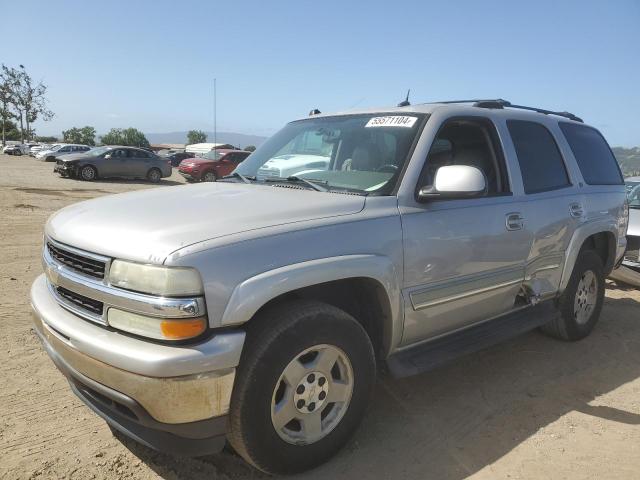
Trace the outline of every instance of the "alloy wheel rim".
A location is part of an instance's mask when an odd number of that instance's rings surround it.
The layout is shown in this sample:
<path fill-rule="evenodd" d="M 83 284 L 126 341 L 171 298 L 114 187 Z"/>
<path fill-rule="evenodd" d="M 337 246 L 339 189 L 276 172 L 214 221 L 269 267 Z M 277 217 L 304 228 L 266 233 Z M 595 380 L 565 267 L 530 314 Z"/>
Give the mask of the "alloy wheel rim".
<path fill-rule="evenodd" d="M 204 177 L 204 180 L 207 182 L 211 182 L 215 180 L 215 175 L 214 175 L 211 173 L 206 173 Z"/>
<path fill-rule="evenodd" d="M 93 169 L 89 168 L 85 168 L 84 170 L 83 168 L 82 174 L 83 178 L 87 180 L 90 180 L 94 178 L 94 173 Z"/>
<path fill-rule="evenodd" d="M 300 353 L 286 366 L 274 388 L 271 404 L 271 414 L 272 424 L 280 437 L 289 444 L 306 445 L 314 443 L 325 437 L 339 424 L 347 410 L 352 396 L 354 382 L 352 365 L 346 354 L 336 346 L 321 344 L 309 348 Z"/>
<path fill-rule="evenodd" d="M 591 270 L 587 270 L 582 276 L 579 282 L 575 296 L 574 303 L 574 318 L 579 325 L 583 325 L 587 323 L 591 317 L 595 307 L 597 299 L 598 283 L 597 277 Z"/>

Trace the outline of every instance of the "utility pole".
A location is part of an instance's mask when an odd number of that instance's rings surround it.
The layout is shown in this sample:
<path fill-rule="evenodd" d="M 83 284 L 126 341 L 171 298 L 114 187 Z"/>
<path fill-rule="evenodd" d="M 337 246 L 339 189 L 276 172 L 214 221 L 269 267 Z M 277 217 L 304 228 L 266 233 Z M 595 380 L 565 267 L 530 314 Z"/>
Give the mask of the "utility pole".
<path fill-rule="evenodd" d="M 214 78 L 213 83 L 213 95 L 214 117 L 214 149 L 217 149 L 217 105 L 216 78 Z"/>

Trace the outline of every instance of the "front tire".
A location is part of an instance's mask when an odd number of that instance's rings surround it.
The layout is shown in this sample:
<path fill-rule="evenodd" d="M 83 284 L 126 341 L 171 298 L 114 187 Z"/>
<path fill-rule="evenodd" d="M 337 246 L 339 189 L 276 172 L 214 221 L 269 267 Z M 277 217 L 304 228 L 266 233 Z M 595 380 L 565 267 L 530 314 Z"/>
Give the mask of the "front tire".
<path fill-rule="evenodd" d="M 578 256 L 569 282 L 558 303 L 560 315 L 547 324 L 541 327 L 542 331 L 553 337 L 568 341 L 576 341 L 584 338 L 590 334 L 599 318 L 604 301 L 605 285 L 605 279 L 603 263 L 601 258 L 594 250 L 582 250 Z"/>
<path fill-rule="evenodd" d="M 218 179 L 217 178 L 216 174 L 212 171 L 207 171 L 202 177 L 202 181 L 205 182 L 214 182 Z"/>
<path fill-rule="evenodd" d="M 229 440 L 234 449 L 248 462 L 266 473 L 281 474 L 300 472 L 317 466 L 335 454 L 351 437 L 364 415 L 375 381 L 375 359 L 370 339 L 361 325 L 344 311 L 324 303 L 309 301 L 297 301 L 278 305 L 262 313 L 250 323 L 233 393 L 229 417 Z"/>
<path fill-rule="evenodd" d="M 84 165 L 80 170 L 80 178 L 84 181 L 92 181 L 96 179 L 97 177 L 97 172 L 95 168 L 93 166 L 89 165 Z"/>

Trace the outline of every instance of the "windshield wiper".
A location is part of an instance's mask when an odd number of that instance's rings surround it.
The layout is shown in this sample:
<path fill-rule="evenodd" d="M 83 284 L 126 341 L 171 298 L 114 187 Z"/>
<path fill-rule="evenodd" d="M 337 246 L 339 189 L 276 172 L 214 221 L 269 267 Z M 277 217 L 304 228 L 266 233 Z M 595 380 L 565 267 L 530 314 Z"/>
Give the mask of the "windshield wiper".
<path fill-rule="evenodd" d="M 310 180 L 293 175 L 286 177 L 269 177 L 265 178 L 265 182 L 282 182 L 299 183 L 303 183 L 309 186 L 315 190 L 321 192 L 327 192 L 328 189 L 319 183 L 328 184 L 328 182 L 319 180 Z"/>
<path fill-rule="evenodd" d="M 221 179 L 228 179 L 237 178 L 241 179 L 244 183 L 250 184 L 251 182 L 256 180 L 256 176 L 245 176 L 237 172 L 233 172 L 230 174 L 222 177 Z"/>

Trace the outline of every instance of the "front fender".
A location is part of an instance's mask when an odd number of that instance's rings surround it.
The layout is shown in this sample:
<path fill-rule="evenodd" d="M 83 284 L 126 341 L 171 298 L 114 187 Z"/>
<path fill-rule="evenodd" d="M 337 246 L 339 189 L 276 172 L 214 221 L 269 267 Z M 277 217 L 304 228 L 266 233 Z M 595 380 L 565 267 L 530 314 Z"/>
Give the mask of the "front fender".
<path fill-rule="evenodd" d="M 394 264 L 388 257 L 378 255 L 360 254 L 317 259 L 289 265 L 261 273 L 245 280 L 235 287 L 223 315 L 221 324 L 225 326 L 242 324 L 251 319 L 259 309 L 272 299 L 294 290 L 332 281 L 354 278 L 368 278 L 378 281 L 386 291 L 391 309 L 391 325 L 386 325 L 385 330 L 392 336 L 389 340 L 392 345 L 402 337 L 402 308 L 398 273 Z"/>

